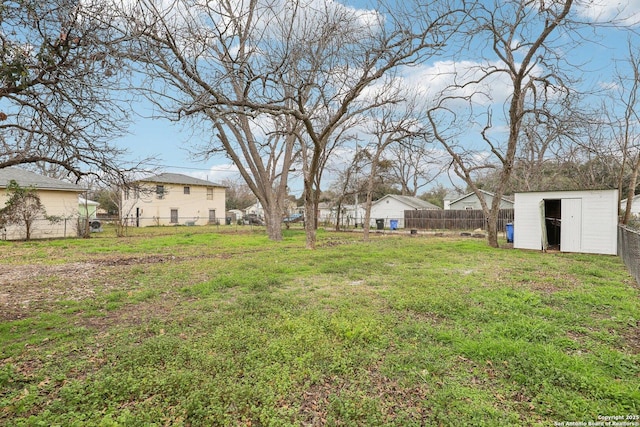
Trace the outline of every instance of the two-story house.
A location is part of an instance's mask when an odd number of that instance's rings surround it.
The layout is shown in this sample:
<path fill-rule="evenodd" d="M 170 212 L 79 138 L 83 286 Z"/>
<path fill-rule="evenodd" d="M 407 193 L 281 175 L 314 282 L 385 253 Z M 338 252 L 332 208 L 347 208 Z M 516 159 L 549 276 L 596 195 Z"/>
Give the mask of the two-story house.
<path fill-rule="evenodd" d="M 220 223 L 225 224 L 225 186 L 204 180 L 181 174 L 171 173 L 161 173 L 161 174 L 138 180 L 127 190 L 123 192 L 122 209 L 121 215 L 131 226 L 174 225 L 200 225 Z"/>

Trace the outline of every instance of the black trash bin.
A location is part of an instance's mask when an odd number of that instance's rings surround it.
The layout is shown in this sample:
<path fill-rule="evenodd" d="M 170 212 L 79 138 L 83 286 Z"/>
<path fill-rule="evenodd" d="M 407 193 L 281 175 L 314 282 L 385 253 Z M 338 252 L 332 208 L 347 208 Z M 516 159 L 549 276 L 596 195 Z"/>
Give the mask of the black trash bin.
<path fill-rule="evenodd" d="M 231 217 L 226 217 L 226 225 L 231 225 L 232 219 Z"/>
<path fill-rule="evenodd" d="M 383 219 L 376 219 L 376 222 L 377 230 L 383 230 L 384 228 L 384 224 L 385 220 Z"/>

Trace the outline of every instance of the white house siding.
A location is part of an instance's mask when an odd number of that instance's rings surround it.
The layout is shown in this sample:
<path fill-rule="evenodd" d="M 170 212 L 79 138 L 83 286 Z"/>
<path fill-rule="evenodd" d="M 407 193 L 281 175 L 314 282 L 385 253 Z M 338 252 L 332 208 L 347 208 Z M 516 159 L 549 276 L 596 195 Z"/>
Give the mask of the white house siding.
<path fill-rule="evenodd" d="M 170 225 L 204 225 L 210 223 L 210 210 L 215 210 L 215 218 L 223 225 L 225 220 L 225 187 L 204 186 L 189 184 L 180 184 L 158 183 L 164 186 L 164 196 L 160 199 L 155 192 L 156 183 L 147 182 L 142 184 L 147 191 L 138 192 L 139 198 L 135 199 L 133 190 L 129 190 L 129 197 L 123 201 L 123 215 L 131 225 L 137 226 Z M 177 222 L 172 222 L 172 210 L 177 210 Z M 208 199 L 207 188 L 212 188 L 213 197 Z M 184 194 L 184 187 L 189 187 L 189 194 Z M 135 218 L 138 213 L 139 218 Z"/>
<path fill-rule="evenodd" d="M 631 211 L 632 215 L 636 217 L 640 216 L 640 195 L 637 195 L 633 197 L 633 199 L 631 209 Z M 625 213 L 627 205 L 627 199 L 623 199 L 621 202 L 621 212 L 622 216 Z"/>
<path fill-rule="evenodd" d="M 464 210 L 468 209 L 477 210 L 481 210 L 482 207 L 477 195 L 474 193 L 470 193 L 470 194 L 463 196 L 456 200 L 446 200 L 444 208 L 446 210 Z M 507 200 L 502 199 L 500 205 L 500 209 L 513 209 L 513 203 Z M 494 196 L 487 192 L 483 192 L 488 205 L 491 206 Z"/>
<path fill-rule="evenodd" d="M 398 220 L 398 228 L 404 228 L 404 211 L 414 209 L 393 198 L 388 198 L 371 206 L 371 227 L 376 225 L 375 219 L 385 219 L 385 227 L 390 227 L 390 220 Z"/>
<path fill-rule="evenodd" d="M 569 225 L 561 225 L 561 251 L 606 254 L 616 255 L 617 251 L 617 225 L 618 221 L 617 208 L 617 190 L 595 190 L 591 191 L 568 191 L 515 193 L 514 248 L 541 250 L 542 246 L 542 221 L 540 204 L 542 200 L 561 200 L 562 212 L 562 221 Z M 566 242 L 563 249 L 562 242 Z"/>
<path fill-rule="evenodd" d="M 43 216 L 38 218 L 34 221 L 31 235 L 31 239 L 54 238 L 77 236 L 78 198 L 79 191 L 49 190 L 38 190 L 38 194 L 48 217 L 59 217 L 61 220 L 57 222 L 53 222 L 47 219 Z M 8 227 L 0 232 L 2 238 L 8 240 L 18 240 L 26 238 L 24 226 L 13 225 Z M 0 192 L 0 207 L 4 207 L 8 197 L 5 190 Z"/>

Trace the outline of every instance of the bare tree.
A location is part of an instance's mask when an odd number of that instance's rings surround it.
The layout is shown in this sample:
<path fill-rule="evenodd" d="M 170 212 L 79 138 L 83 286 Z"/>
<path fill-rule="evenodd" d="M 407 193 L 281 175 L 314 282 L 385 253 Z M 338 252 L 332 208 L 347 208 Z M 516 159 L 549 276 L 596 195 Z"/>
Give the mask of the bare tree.
<path fill-rule="evenodd" d="M 115 91 L 121 73 L 117 51 L 120 39 L 102 16 L 110 16 L 104 2 L 99 0 L 76 1 L 66 0 L 39 1 L 35 0 L 17 0 L 3 3 L 0 9 L 0 168 L 16 165 L 29 165 L 38 164 L 46 168 L 59 167 L 78 177 L 90 171 L 96 172 L 104 170 L 121 171 L 125 150 L 111 143 L 113 138 L 125 131 L 127 116 L 121 94 Z"/>
<path fill-rule="evenodd" d="M 416 63 L 439 53 L 458 24 L 460 10 L 442 2 L 391 2 L 392 10 L 365 11 L 343 6 L 337 2 L 305 1 L 270 2 L 258 0 L 243 2 L 227 0 L 194 4 L 188 8 L 176 0 L 162 7 L 152 0 L 140 0 L 127 11 L 133 39 L 131 60 L 145 65 L 144 73 L 153 80 L 151 97 L 166 114 L 176 120 L 189 116 L 204 118 L 216 132 L 210 153 L 221 147 L 232 160 L 267 211 L 269 237 L 276 239 L 281 238 L 280 217 L 289 172 L 296 154 L 296 143 L 302 144 L 307 247 L 315 247 L 315 213 L 322 172 L 332 141 L 338 141 L 337 133 L 356 116 L 367 109 L 393 101 L 381 93 L 364 96 L 367 89 L 399 67 Z M 264 134 L 278 138 L 278 149 L 269 148 Z M 256 132 L 256 125 L 270 122 L 267 116 L 272 117 L 268 132 Z"/>
<path fill-rule="evenodd" d="M 369 173 L 367 177 L 363 239 L 369 241 L 369 226 L 371 218 L 371 210 L 373 195 L 374 183 L 383 160 L 383 155 L 390 147 L 405 144 L 410 145 L 412 141 L 426 141 L 428 133 L 424 126 L 425 122 L 415 116 L 415 104 L 406 101 L 400 109 L 397 105 L 387 105 L 378 109 L 369 111 L 371 120 L 367 129 L 372 138 L 369 144 L 370 160 Z"/>
<path fill-rule="evenodd" d="M 291 101 L 273 82 L 273 76 L 284 71 L 288 44 L 293 37 L 292 16 L 286 4 L 280 8 L 259 1 L 239 2 L 228 0 L 194 3 L 191 8 L 183 2 L 175 0 L 162 4 L 152 0 L 143 0 L 133 3 L 123 1 L 119 8 L 128 32 L 133 36 L 128 51 L 132 67 L 148 78 L 140 88 L 157 107 L 160 116 L 176 121 L 190 119 L 201 128 L 206 142 L 193 144 L 192 151 L 196 157 L 228 156 L 264 209 L 268 235 L 273 240 L 282 240 L 282 222 L 288 179 L 296 155 L 299 125 L 279 111 L 292 109 Z"/>
<path fill-rule="evenodd" d="M 231 179 L 226 179 L 221 181 L 221 184 L 226 187 L 225 195 L 226 199 L 225 205 L 227 210 L 236 209 L 243 209 L 249 206 L 253 203 L 255 203 L 255 196 L 247 184 L 243 181 Z"/>
<path fill-rule="evenodd" d="M 628 46 L 628 56 L 625 62 L 629 71 L 628 75 L 619 70 L 617 74 L 618 101 L 622 104 L 623 112 L 621 119 L 616 121 L 616 140 L 620 142 L 620 147 L 623 158 L 620 176 L 627 170 L 630 174 L 630 180 L 626 196 L 627 200 L 626 208 L 621 223 L 626 224 L 630 221 L 632 214 L 632 206 L 640 170 L 640 115 L 638 111 L 640 107 L 640 51 L 629 39 Z M 622 192 L 621 178 L 618 186 L 620 193 Z"/>
<path fill-rule="evenodd" d="M 391 171 L 396 181 L 400 186 L 402 195 L 416 196 L 420 190 L 434 182 L 448 165 L 446 160 L 446 155 L 440 151 L 434 148 L 432 138 L 407 138 L 400 143 L 390 146 L 383 158 L 390 162 Z"/>
<path fill-rule="evenodd" d="M 388 92 L 383 89 L 390 87 L 397 71 L 402 67 L 418 63 L 438 55 L 459 25 L 463 10 L 450 3 L 434 1 L 408 2 L 389 2 L 392 8 L 363 16 L 363 12 L 345 8 L 331 9 L 332 3 L 328 3 L 322 16 L 307 15 L 304 34 L 295 46 L 288 46 L 291 53 L 289 78 L 285 81 L 288 93 L 293 98 L 295 110 L 286 111 L 302 124 L 304 133 L 304 198 L 307 215 L 315 215 L 321 177 L 330 142 L 337 140 L 334 135 L 350 123 L 357 122 L 364 112 L 386 105 L 392 105 L 402 101 L 395 91 Z M 315 227 L 309 216 L 305 224 L 308 248 L 315 248 Z"/>
<path fill-rule="evenodd" d="M 4 227 L 8 225 L 16 225 L 24 227 L 25 236 L 25 240 L 30 240 L 36 219 L 37 220 L 46 218 L 46 211 L 40 199 L 37 189 L 29 187 L 21 187 L 16 181 L 11 180 L 7 187 L 8 197 L 4 208 L 0 209 L 0 227 Z"/>
<path fill-rule="evenodd" d="M 478 67 L 467 69 L 467 74 L 457 73 L 454 77 L 454 83 L 442 92 L 437 106 L 427 111 L 436 137 L 452 158 L 454 170 L 478 196 L 487 218 L 487 231 L 489 245 L 498 247 L 497 220 L 501 199 L 509 183 L 512 173 L 525 117 L 529 115 L 541 116 L 553 114 L 553 109 L 558 107 L 569 92 L 570 80 L 562 67 L 569 67 L 562 55 L 562 45 L 568 38 L 563 36 L 570 33 L 574 24 L 571 18 L 573 0 L 546 2 L 534 2 L 526 0 L 511 0 L 475 3 L 467 33 L 469 48 L 482 54 Z M 479 131 L 480 146 L 473 147 L 453 136 L 447 134 L 448 128 L 442 124 L 465 121 L 465 126 L 469 127 L 470 116 L 460 116 L 459 103 L 464 100 L 477 109 L 481 104 L 476 102 L 491 99 L 492 94 L 482 87 L 492 81 L 503 83 L 508 95 L 505 101 L 505 124 L 507 128 L 504 136 L 494 133 L 493 110 L 487 110 L 486 120 Z M 474 175 L 486 169 L 495 169 L 499 176 L 495 189 L 495 196 L 490 204 L 475 183 Z"/>
<path fill-rule="evenodd" d="M 354 204 L 357 213 L 358 211 L 358 195 L 364 192 L 364 183 L 362 179 L 362 173 L 369 161 L 369 153 L 358 145 L 356 145 L 350 162 L 344 165 L 344 169 L 340 170 L 336 173 L 336 178 L 332 184 L 335 196 L 333 202 L 336 213 L 335 231 L 339 231 L 343 220 L 343 207 L 348 203 Z M 350 153 L 345 149 L 345 154 Z"/>

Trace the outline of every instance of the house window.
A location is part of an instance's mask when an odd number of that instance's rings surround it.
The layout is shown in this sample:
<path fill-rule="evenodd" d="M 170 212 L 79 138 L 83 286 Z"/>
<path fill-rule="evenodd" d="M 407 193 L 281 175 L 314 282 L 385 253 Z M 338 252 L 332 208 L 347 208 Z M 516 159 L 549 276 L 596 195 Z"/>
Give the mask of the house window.
<path fill-rule="evenodd" d="M 165 194 L 165 190 L 164 185 L 156 185 L 156 197 L 159 199 L 163 199 Z"/>
<path fill-rule="evenodd" d="M 209 212 L 209 217 L 208 219 L 209 223 L 216 223 L 216 210 L 214 209 L 210 209 Z"/>
<path fill-rule="evenodd" d="M 170 214 L 170 223 L 175 224 L 179 223 L 178 222 L 178 209 L 171 209 Z"/>
<path fill-rule="evenodd" d="M 190 187 L 188 186 L 184 186 L 183 189 L 183 191 L 185 195 L 189 195 L 190 193 Z"/>
<path fill-rule="evenodd" d="M 207 187 L 207 200 L 213 200 L 214 189 L 209 187 L 208 189 Z"/>

